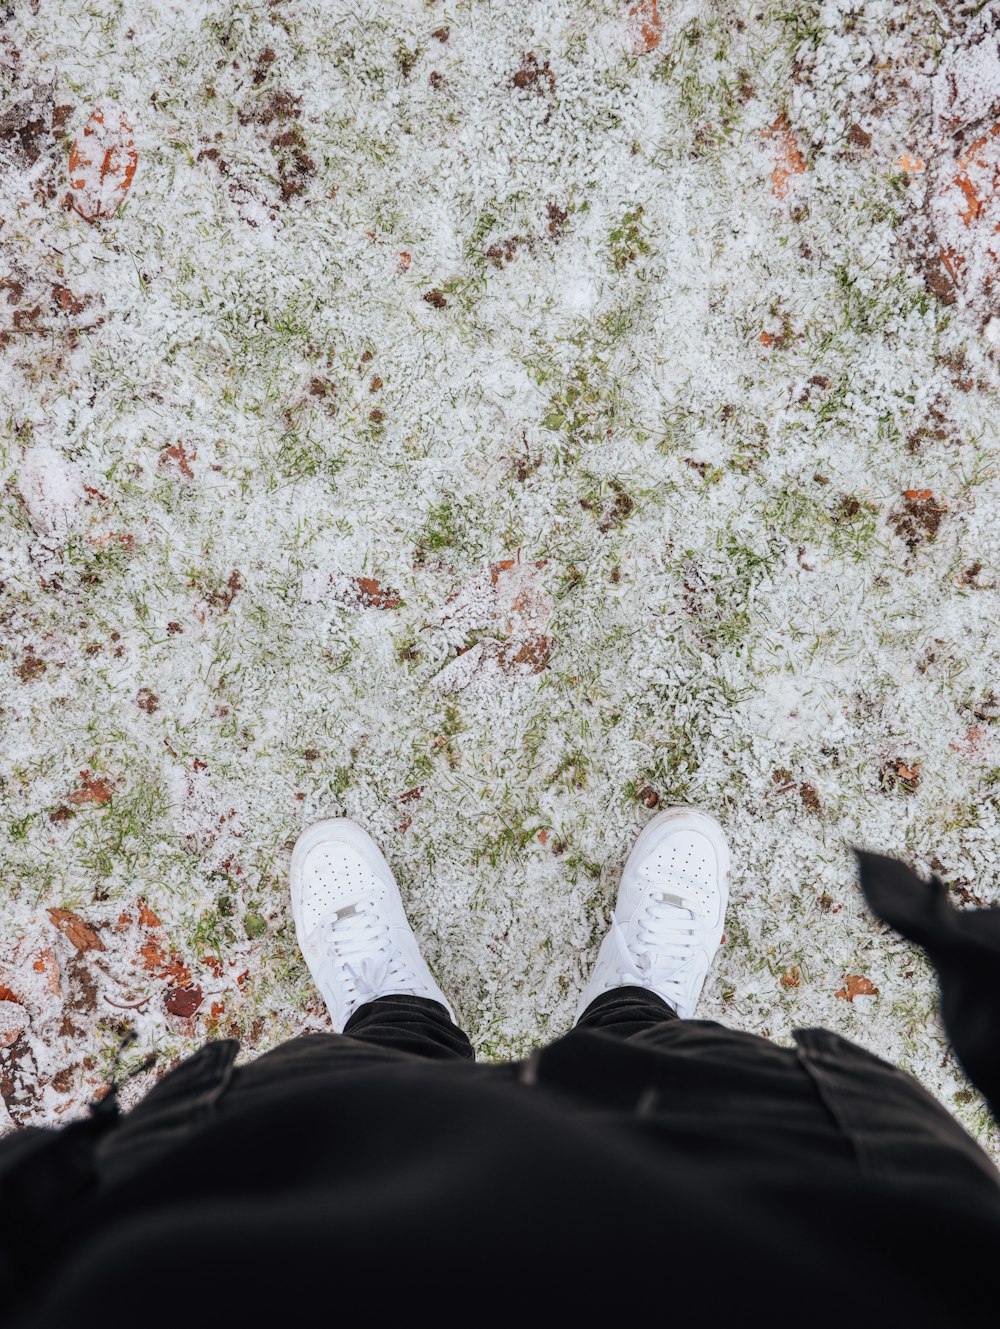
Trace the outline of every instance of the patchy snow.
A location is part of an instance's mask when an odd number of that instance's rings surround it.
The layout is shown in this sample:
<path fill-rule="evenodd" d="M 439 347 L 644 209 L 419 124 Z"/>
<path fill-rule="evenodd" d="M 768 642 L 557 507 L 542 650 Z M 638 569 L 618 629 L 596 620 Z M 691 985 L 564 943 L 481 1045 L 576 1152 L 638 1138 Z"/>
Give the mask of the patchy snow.
<path fill-rule="evenodd" d="M 0 32 L 0 686 L 1 1000 L 28 1013 L 27 1029 L 0 1053 L 1 1119 L 50 1123 L 78 1113 L 111 1076 L 122 1035 L 136 1029 L 118 1071 L 135 1070 L 125 1102 L 206 1037 L 235 1033 L 248 1056 L 327 1020 L 296 948 L 286 891 L 289 845 L 318 816 L 356 816 L 386 849 L 426 952 L 483 1057 L 513 1057 L 566 1029 L 605 926 L 624 856 L 654 806 L 701 802 L 726 824 L 736 868 L 725 942 L 700 1013 L 787 1042 L 794 1026 L 828 1025 L 914 1072 L 997 1157 L 998 1133 L 944 1044 L 927 962 L 868 916 L 853 880 L 852 842 L 893 851 L 947 880 L 957 907 L 998 902 L 997 490 L 996 41 L 988 13 L 932 3 L 782 6 L 577 0 L 548 4 L 124 2 L 108 5 L 24 4 Z M 96 109 L 102 115 L 101 162 L 83 148 Z"/>

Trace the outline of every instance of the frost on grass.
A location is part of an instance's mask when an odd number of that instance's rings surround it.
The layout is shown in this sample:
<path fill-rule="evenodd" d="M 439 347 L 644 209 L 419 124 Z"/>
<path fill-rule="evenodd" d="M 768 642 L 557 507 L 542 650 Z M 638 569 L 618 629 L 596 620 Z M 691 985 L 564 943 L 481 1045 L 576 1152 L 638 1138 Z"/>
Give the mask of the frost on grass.
<path fill-rule="evenodd" d="M 139 1035 L 125 1055 L 127 1103 L 207 1036 L 238 1035 L 248 1055 L 328 1021 L 298 954 L 285 891 L 289 847 L 305 823 L 336 813 L 359 818 L 387 850 L 425 950 L 485 1058 L 515 1056 L 566 1029 L 610 912 L 621 863 L 644 820 L 672 800 L 703 803 L 725 822 L 737 864 L 726 936 L 701 1014 L 784 1041 L 801 1025 L 831 1026 L 911 1070 L 996 1154 L 998 1138 L 945 1046 L 927 963 L 867 915 L 854 882 L 850 844 L 885 848 L 942 877 L 959 908 L 997 904 L 998 717 L 996 455 L 1000 62 L 989 6 L 660 3 L 596 0 L 539 7 L 196 3 L 183 6 L 22 5 L 0 30 L 0 708 L 0 899 L 0 1092 L 4 1125 L 65 1120 L 107 1083 L 124 1032 Z"/>

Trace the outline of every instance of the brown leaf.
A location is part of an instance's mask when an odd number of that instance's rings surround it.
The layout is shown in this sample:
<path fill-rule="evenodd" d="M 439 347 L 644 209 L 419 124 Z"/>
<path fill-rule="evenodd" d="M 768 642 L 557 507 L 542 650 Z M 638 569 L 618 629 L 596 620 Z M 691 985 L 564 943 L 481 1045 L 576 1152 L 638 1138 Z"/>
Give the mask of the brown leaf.
<path fill-rule="evenodd" d="M 113 800 L 113 793 L 109 784 L 105 779 L 91 775 L 90 770 L 82 770 L 80 774 L 82 786 L 67 796 L 67 802 L 79 805 L 88 804 L 103 805 Z"/>
<path fill-rule="evenodd" d="M 879 991 L 866 976 L 845 974 L 845 986 L 835 993 L 835 999 L 845 999 L 852 1003 L 856 996 L 867 995 L 878 995 Z"/>
<path fill-rule="evenodd" d="M 353 582 L 356 589 L 357 598 L 363 606 L 381 609 L 393 609 L 398 607 L 400 603 L 400 598 L 397 592 L 388 588 L 383 588 L 377 579 L 364 577 L 353 577 Z"/>
<path fill-rule="evenodd" d="M 194 1015 L 201 1005 L 203 1000 L 202 989 L 197 985 L 172 988 L 165 997 L 164 1005 L 167 1013 L 184 1018 L 189 1018 Z"/>
<path fill-rule="evenodd" d="M 48 913 L 52 922 L 70 941 L 77 951 L 98 950 L 102 951 L 106 948 L 92 927 L 70 911 L 58 908 L 49 908 Z"/>
<path fill-rule="evenodd" d="M 783 973 L 780 981 L 783 986 L 787 988 L 797 988 L 801 985 L 802 977 L 800 968 L 797 966 L 791 966 Z"/>
<path fill-rule="evenodd" d="M 500 647 L 497 651 L 497 659 L 505 672 L 538 674 L 548 665 L 553 649 L 553 640 L 544 634 L 523 639 L 515 640 Z"/>

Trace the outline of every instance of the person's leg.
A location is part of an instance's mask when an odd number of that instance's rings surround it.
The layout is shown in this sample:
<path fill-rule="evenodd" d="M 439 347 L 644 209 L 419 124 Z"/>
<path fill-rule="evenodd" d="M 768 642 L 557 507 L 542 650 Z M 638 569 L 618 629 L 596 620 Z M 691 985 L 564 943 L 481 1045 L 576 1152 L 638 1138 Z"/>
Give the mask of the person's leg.
<path fill-rule="evenodd" d="M 576 1028 L 595 1028 L 625 1039 L 662 1024 L 679 1021 L 679 1015 L 664 999 L 647 988 L 635 986 L 623 986 L 610 989 L 599 995 L 589 1004 L 576 1022 Z"/>
<path fill-rule="evenodd" d="M 357 1008 L 344 1026 L 344 1035 L 373 1046 L 398 1050 L 433 1059 L 474 1060 L 474 1051 L 466 1034 L 454 1021 L 445 1007 L 438 1002 L 418 996 L 398 994 L 380 997 Z"/>
<path fill-rule="evenodd" d="M 458 1028 L 452 1009 L 423 958 L 390 867 L 371 837 L 357 823 L 341 818 L 320 822 L 302 833 L 293 851 L 290 876 L 292 910 L 300 949 L 330 1013 L 334 1031 L 345 1039 L 320 1052 L 309 1039 L 299 1040 L 287 1055 L 295 1059 L 337 1056 L 345 1065 L 363 1050 L 358 1045 L 437 1059 L 473 1060 L 474 1055 L 467 1036 Z"/>

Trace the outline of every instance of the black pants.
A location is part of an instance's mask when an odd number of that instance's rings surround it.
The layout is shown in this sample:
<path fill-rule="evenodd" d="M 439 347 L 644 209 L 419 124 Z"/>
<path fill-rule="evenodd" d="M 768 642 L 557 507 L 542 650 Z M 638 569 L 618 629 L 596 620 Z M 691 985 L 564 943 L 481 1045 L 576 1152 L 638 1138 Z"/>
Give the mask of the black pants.
<path fill-rule="evenodd" d="M 403 1056 L 435 1061 L 474 1062 L 476 1056 L 466 1033 L 452 1021 L 445 1008 L 434 1000 L 408 995 L 393 995 L 377 999 L 358 1008 L 347 1023 L 343 1035 L 306 1035 L 291 1039 L 234 1070 L 233 1088 L 241 1094 L 266 1092 L 276 1077 L 287 1076 L 289 1081 L 325 1072 L 334 1065 L 346 1070 Z M 586 1009 L 576 1028 L 599 1030 L 620 1039 L 628 1039 L 680 1020 L 673 1009 L 657 995 L 642 987 L 620 987 L 602 994 Z M 144 1102 L 127 1116 L 130 1123 L 143 1112 Z"/>
<path fill-rule="evenodd" d="M 344 1033 L 363 1042 L 413 1053 L 434 1059 L 453 1058 L 472 1060 L 475 1055 L 466 1034 L 453 1023 L 440 1003 L 418 997 L 401 995 L 383 997 L 359 1008 L 348 1021 Z M 626 1038 L 665 1022 L 677 1020 L 676 1012 L 661 998 L 647 989 L 639 987 L 620 987 L 605 992 L 591 1003 L 579 1021 L 579 1027 L 594 1028 Z"/>
<path fill-rule="evenodd" d="M 386 996 L 358 1008 L 341 1034 L 314 1034 L 293 1038 L 245 1065 L 232 1066 L 236 1043 L 211 1043 L 168 1075 L 124 1119 L 102 1150 L 110 1173 L 123 1174 L 151 1153 L 170 1147 L 213 1113 L 244 1113 L 278 1096 L 286 1101 L 339 1073 L 426 1062 L 466 1065 L 472 1075 L 516 1079 L 555 1094 L 567 1110 L 633 1111 L 658 1115 L 682 1128 L 704 1130 L 706 1140 L 737 1140 L 749 1128 L 770 1139 L 784 1167 L 808 1167 L 810 1160 L 824 1154 L 853 1160 L 862 1173 L 917 1179 L 962 1170 L 995 1189 L 998 1175 L 986 1156 L 950 1115 L 909 1075 L 824 1029 L 798 1030 L 794 1049 L 706 1020 L 682 1020 L 661 998 L 641 987 L 622 987 L 605 992 L 589 1006 L 572 1032 L 520 1063 L 475 1066 L 472 1044 L 439 1003 L 410 995 Z"/>

